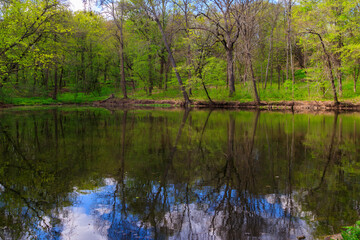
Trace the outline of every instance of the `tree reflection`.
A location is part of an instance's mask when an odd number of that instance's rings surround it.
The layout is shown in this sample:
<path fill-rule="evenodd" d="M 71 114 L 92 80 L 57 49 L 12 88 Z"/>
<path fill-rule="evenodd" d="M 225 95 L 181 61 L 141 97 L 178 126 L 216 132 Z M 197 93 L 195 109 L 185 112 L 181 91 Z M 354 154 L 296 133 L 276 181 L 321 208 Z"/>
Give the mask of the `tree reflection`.
<path fill-rule="evenodd" d="M 318 236 L 336 231 L 345 224 L 344 219 L 350 223 L 358 218 L 359 205 L 357 200 L 360 190 L 356 184 L 360 178 L 357 144 L 359 135 L 356 128 L 359 116 L 316 116 L 275 113 L 210 111 L 144 111 L 62 110 L 53 109 L 45 111 L 2 115 L 0 126 L 0 237 L 17 239 L 35 235 L 40 239 L 55 238 L 78 230 L 75 225 L 71 227 L 68 223 L 78 210 L 87 218 L 99 234 L 111 239 L 126 238 L 184 239 L 201 238 L 244 239 L 251 237 L 281 239 L 294 238 L 299 235 Z"/>

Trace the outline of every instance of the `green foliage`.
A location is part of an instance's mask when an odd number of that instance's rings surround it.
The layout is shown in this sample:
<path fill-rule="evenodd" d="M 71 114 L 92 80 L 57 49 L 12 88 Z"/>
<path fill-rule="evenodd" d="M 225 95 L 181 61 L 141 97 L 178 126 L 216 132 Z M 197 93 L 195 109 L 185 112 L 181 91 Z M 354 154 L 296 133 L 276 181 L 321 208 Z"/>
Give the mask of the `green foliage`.
<path fill-rule="evenodd" d="M 223 80 L 226 79 L 226 62 L 223 60 L 218 58 L 212 57 L 211 57 L 206 60 L 207 62 L 206 66 L 204 67 L 203 74 L 204 81 L 209 85 L 217 86 L 221 86 L 226 84 L 227 83 Z"/>
<path fill-rule="evenodd" d="M 354 226 L 351 226 L 345 227 L 347 229 L 343 231 L 342 232 L 341 234 L 344 240 L 356 240 L 360 239 L 360 221 L 357 221 Z"/>
<path fill-rule="evenodd" d="M 114 16 L 116 21 L 94 11 L 79 11 L 74 13 L 62 2 L 41 0 L 36 2 L 30 1 L 4 1 L 0 6 L 0 101 L 21 104 L 56 103 L 57 97 L 62 102 L 84 102 L 80 98 L 63 95 L 62 89 L 66 89 L 71 96 L 95 96 L 103 96 L 109 89 L 119 93 L 121 76 L 120 65 L 120 43 L 123 47 L 126 86 L 132 98 L 177 99 L 182 98 L 177 77 L 171 63 L 158 26 L 142 7 L 151 2 L 135 1 L 126 2 L 123 7 L 120 2 L 115 1 L 113 6 L 116 14 L 122 14 L 122 23 L 123 42 L 120 41 L 119 20 L 118 15 Z M 256 20 L 256 33 L 252 34 L 251 56 L 260 99 L 267 101 L 296 100 L 332 100 L 332 93 L 329 82 L 330 71 L 327 64 L 324 51 L 317 35 L 309 34 L 309 30 L 315 32 L 322 37 L 325 48 L 329 54 L 338 92 L 340 88 L 340 76 L 343 91 L 340 100 L 358 100 L 358 94 L 354 89 L 354 83 L 360 79 L 359 10 L 357 0 L 333 1 L 329 0 L 311 1 L 301 0 L 292 7 L 291 31 L 295 84 L 292 83 L 291 72 L 286 40 L 287 32 L 283 26 L 287 24 L 287 19 L 279 12 L 285 12 L 285 6 L 281 3 L 264 3 L 264 8 L 259 10 Z M 208 19 L 200 14 L 195 19 L 194 14 L 198 10 L 196 5 L 187 6 L 188 13 L 185 17 L 183 2 L 174 8 L 164 9 L 158 12 L 163 30 L 175 59 L 178 71 L 187 91 L 191 90 L 193 99 L 207 99 L 203 87 L 203 81 L 214 100 L 235 101 L 251 101 L 253 97 L 253 86 L 248 82 L 251 77 L 246 59 L 244 39 L 239 39 L 234 45 L 234 57 L 233 64 L 235 75 L 236 91 L 232 97 L 228 97 L 227 80 L 227 60 L 220 35 L 214 35 L 215 28 L 206 30 L 193 27 L 198 26 L 207 27 Z M 103 10 L 111 15 L 111 6 L 104 3 Z M 266 70 L 268 75 L 266 90 L 263 90 Z M 51 97 L 55 101 L 43 100 Z"/>

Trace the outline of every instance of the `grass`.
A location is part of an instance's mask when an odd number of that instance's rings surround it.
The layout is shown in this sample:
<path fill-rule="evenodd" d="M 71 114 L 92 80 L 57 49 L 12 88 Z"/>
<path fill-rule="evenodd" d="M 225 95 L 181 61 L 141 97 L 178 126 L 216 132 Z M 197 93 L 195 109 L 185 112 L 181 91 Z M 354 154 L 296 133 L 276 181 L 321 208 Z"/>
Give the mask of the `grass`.
<path fill-rule="evenodd" d="M 106 99 L 110 94 L 114 90 L 105 88 L 99 93 L 88 93 L 90 94 L 69 92 L 59 93 L 56 100 L 52 99 L 52 97 L 46 96 L 19 96 L 19 94 L 10 93 L 6 94 L 0 95 L 0 102 L 22 106 L 50 105 L 61 104 L 84 104 Z"/>
<path fill-rule="evenodd" d="M 96 101 L 105 99 L 108 96 L 96 96 L 86 95 L 82 93 L 75 94 L 73 93 L 64 93 L 66 94 L 61 94 L 57 97 L 57 101 L 49 97 L 20 97 L 6 98 L 4 102 L 5 103 L 23 106 L 44 105 L 66 104 L 83 104 L 90 103 Z"/>
<path fill-rule="evenodd" d="M 261 84 L 258 85 L 258 91 L 261 101 L 290 101 L 294 100 L 299 101 L 333 101 L 333 96 L 329 83 L 324 83 L 321 87 L 319 83 L 313 82 L 306 82 L 300 81 L 294 85 L 294 91 L 291 81 L 288 81 L 282 84 L 279 91 L 277 84 L 268 85 L 265 90 Z M 225 86 L 207 86 L 207 89 L 212 100 L 219 101 L 232 101 L 247 102 L 254 101 L 254 97 L 253 90 L 250 84 L 236 84 L 235 87 L 236 90 L 233 96 L 229 97 L 229 89 Z M 182 95 L 178 87 L 174 86 L 166 90 L 158 89 L 154 89 L 153 94 L 149 95 L 143 90 L 129 93 L 129 97 L 136 99 L 147 99 L 162 100 L 166 99 L 179 100 L 183 99 Z M 359 101 L 360 99 L 359 92 L 355 93 L 353 91 L 353 81 L 343 81 L 343 95 L 337 98 L 341 101 Z M 189 98 L 196 100 L 208 100 L 204 90 L 200 85 L 192 88 L 192 94 Z M 121 97 L 120 93 L 118 96 Z M 322 91 L 322 86 L 324 87 Z"/>
<path fill-rule="evenodd" d="M 332 92 L 329 83 L 326 82 L 321 85 L 317 82 L 308 82 L 299 80 L 293 87 L 291 80 L 281 84 L 279 91 L 277 83 L 269 84 L 265 90 L 262 84 L 258 84 L 258 93 L 262 101 L 290 101 L 294 100 L 301 101 L 329 101 L 333 100 Z M 116 97 L 122 98 L 121 91 L 107 87 L 103 87 L 100 92 L 87 94 L 83 93 L 66 92 L 58 94 L 57 100 L 54 100 L 50 97 L 33 97 L 19 96 L 19 94 L 7 94 L 0 95 L 0 102 L 23 106 L 64 104 L 85 104 L 106 99 L 111 93 L 115 93 Z M 214 101 L 232 101 L 247 102 L 254 101 L 253 89 L 250 84 L 235 84 L 236 91 L 230 98 L 227 86 L 206 86 L 210 96 Z M 152 96 L 142 89 L 133 90 L 128 88 L 128 97 L 134 99 L 170 100 L 182 100 L 183 97 L 179 87 L 174 85 L 169 87 L 167 90 L 154 88 Z M 353 93 L 353 81 L 343 81 L 343 95 L 338 99 L 341 101 L 349 101 L 356 102 L 360 101 L 360 92 Z M 192 95 L 189 97 L 193 100 L 203 100 L 207 101 L 208 99 L 202 86 L 200 84 L 192 86 Z M 166 107 L 161 104 L 161 107 Z"/>
<path fill-rule="evenodd" d="M 143 99 L 162 100 L 180 100 L 184 99 L 178 87 L 171 87 L 166 90 L 160 89 L 155 88 L 152 94 L 152 95 L 147 94 L 144 90 L 140 90 L 134 91 L 132 90 L 128 91 L 128 97 L 135 99 Z M 122 97 L 121 93 L 116 95 L 118 97 Z"/>
<path fill-rule="evenodd" d="M 342 236 L 344 240 L 359 240 L 360 238 L 360 221 L 357 221 L 355 225 L 354 226 L 350 226 L 344 227 L 345 229 L 346 230 L 342 231 L 341 236 Z"/>

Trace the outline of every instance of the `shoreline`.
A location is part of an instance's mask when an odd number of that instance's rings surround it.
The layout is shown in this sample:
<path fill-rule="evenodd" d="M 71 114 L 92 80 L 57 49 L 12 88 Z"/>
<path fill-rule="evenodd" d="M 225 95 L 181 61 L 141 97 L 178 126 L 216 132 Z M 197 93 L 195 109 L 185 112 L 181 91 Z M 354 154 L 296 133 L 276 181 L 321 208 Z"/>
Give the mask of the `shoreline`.
<path fill-rule="evenodd" d="M 316 113 L 321 112 L 330 112 L 334 111 L 343 112 L 360 112 L 360 103 L 355 103 L 347 101 L 342 102 L 338 105 L 336 105 L 331 101 L 261 101 L 259 105 L 254 102 L 222 101 L 215 101 L 211 102 L 202 100 L 192 100 L 190 108 L 196 109 L 209 109 L 256 110 L 280 111 L 303 112 L 312 112 Z M 184 102 L 180 100 L 163 100 L 141 99 L 124 99 L 111 96 L 104 100 L 78 104 L 79 103 L 75 103 L 40 105 L 19 105 L 0 103 L 0 109 L 4 109 L 17 107 L 48 106 L 46 107 L 57 106 L 76 106 L 101 107 L 109 109 L 134 108 L 134 109 L 149 108 L 184 108 Z"/>
<path fill-rule="evenodd" d="M 191 102 L 191 108 L 199 109 L 203 108 L 216 109 L 223 109 L 254 110 L 258 109 L 260 110 L 281 111 L 306 112 L 340 111 L 343 112 L 360 112 L 360 104 L 345 101 L 340 103 L 339 105 L 335 105 L 332 101 L 289 101 L 271 102 L 261 101 L 259 106 L 256 102 L 218 101 L 213 101 L 213 103 L 206 101 L 197 101 L 195 100 Z M 112 97 L 101 101 L 92 102 L 91 106 L 98 107 L 102 107 L 114 109 L 128 107 L 173 107 L 184 108 L 184 102 L 179 100 L 165 100 L 135 99 L 123 99 Z"/>

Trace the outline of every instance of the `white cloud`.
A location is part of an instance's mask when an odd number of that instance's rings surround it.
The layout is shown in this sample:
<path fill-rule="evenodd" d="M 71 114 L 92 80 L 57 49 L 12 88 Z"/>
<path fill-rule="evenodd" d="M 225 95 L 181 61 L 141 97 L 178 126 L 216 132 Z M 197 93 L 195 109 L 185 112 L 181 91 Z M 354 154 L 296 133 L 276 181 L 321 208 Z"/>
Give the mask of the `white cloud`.
<path fill-rule="evenodd" d="M 95 220 L 92 216 L 85 213 L 85 209 L 80 207 L 70 207 L 65 210 L 66 214 L 60 217 L 62 219 L 62 223 L 64 227 L 63 232 L 62 230 L 61 238 L 65 240 L 69 239 L 86 240 L 103 240 L 107 239 L 107 230 L 111 224 L 106 221 L 105 226 L 101 230 L 97 225 Z"/>
<path fill-rule="evenodd" d="M 67 0 L 69 1 L 70 9 L 75 12 L 76 11 L 82 10 L 84 9 L 84 5 L 82 0 Z"/>
<path fill-rule="evenodd" d="M 69 4 L 70 9 L 75 12 L 76 11 L 83 11 L 85 6 L 83 0 L 67 0 Z M 86 2 L 86 6 L 87 10 L 91 10 L 99 12 L 102 9 L 95 3 L 98 1 L 92 0 L 87 0 Z"/>

